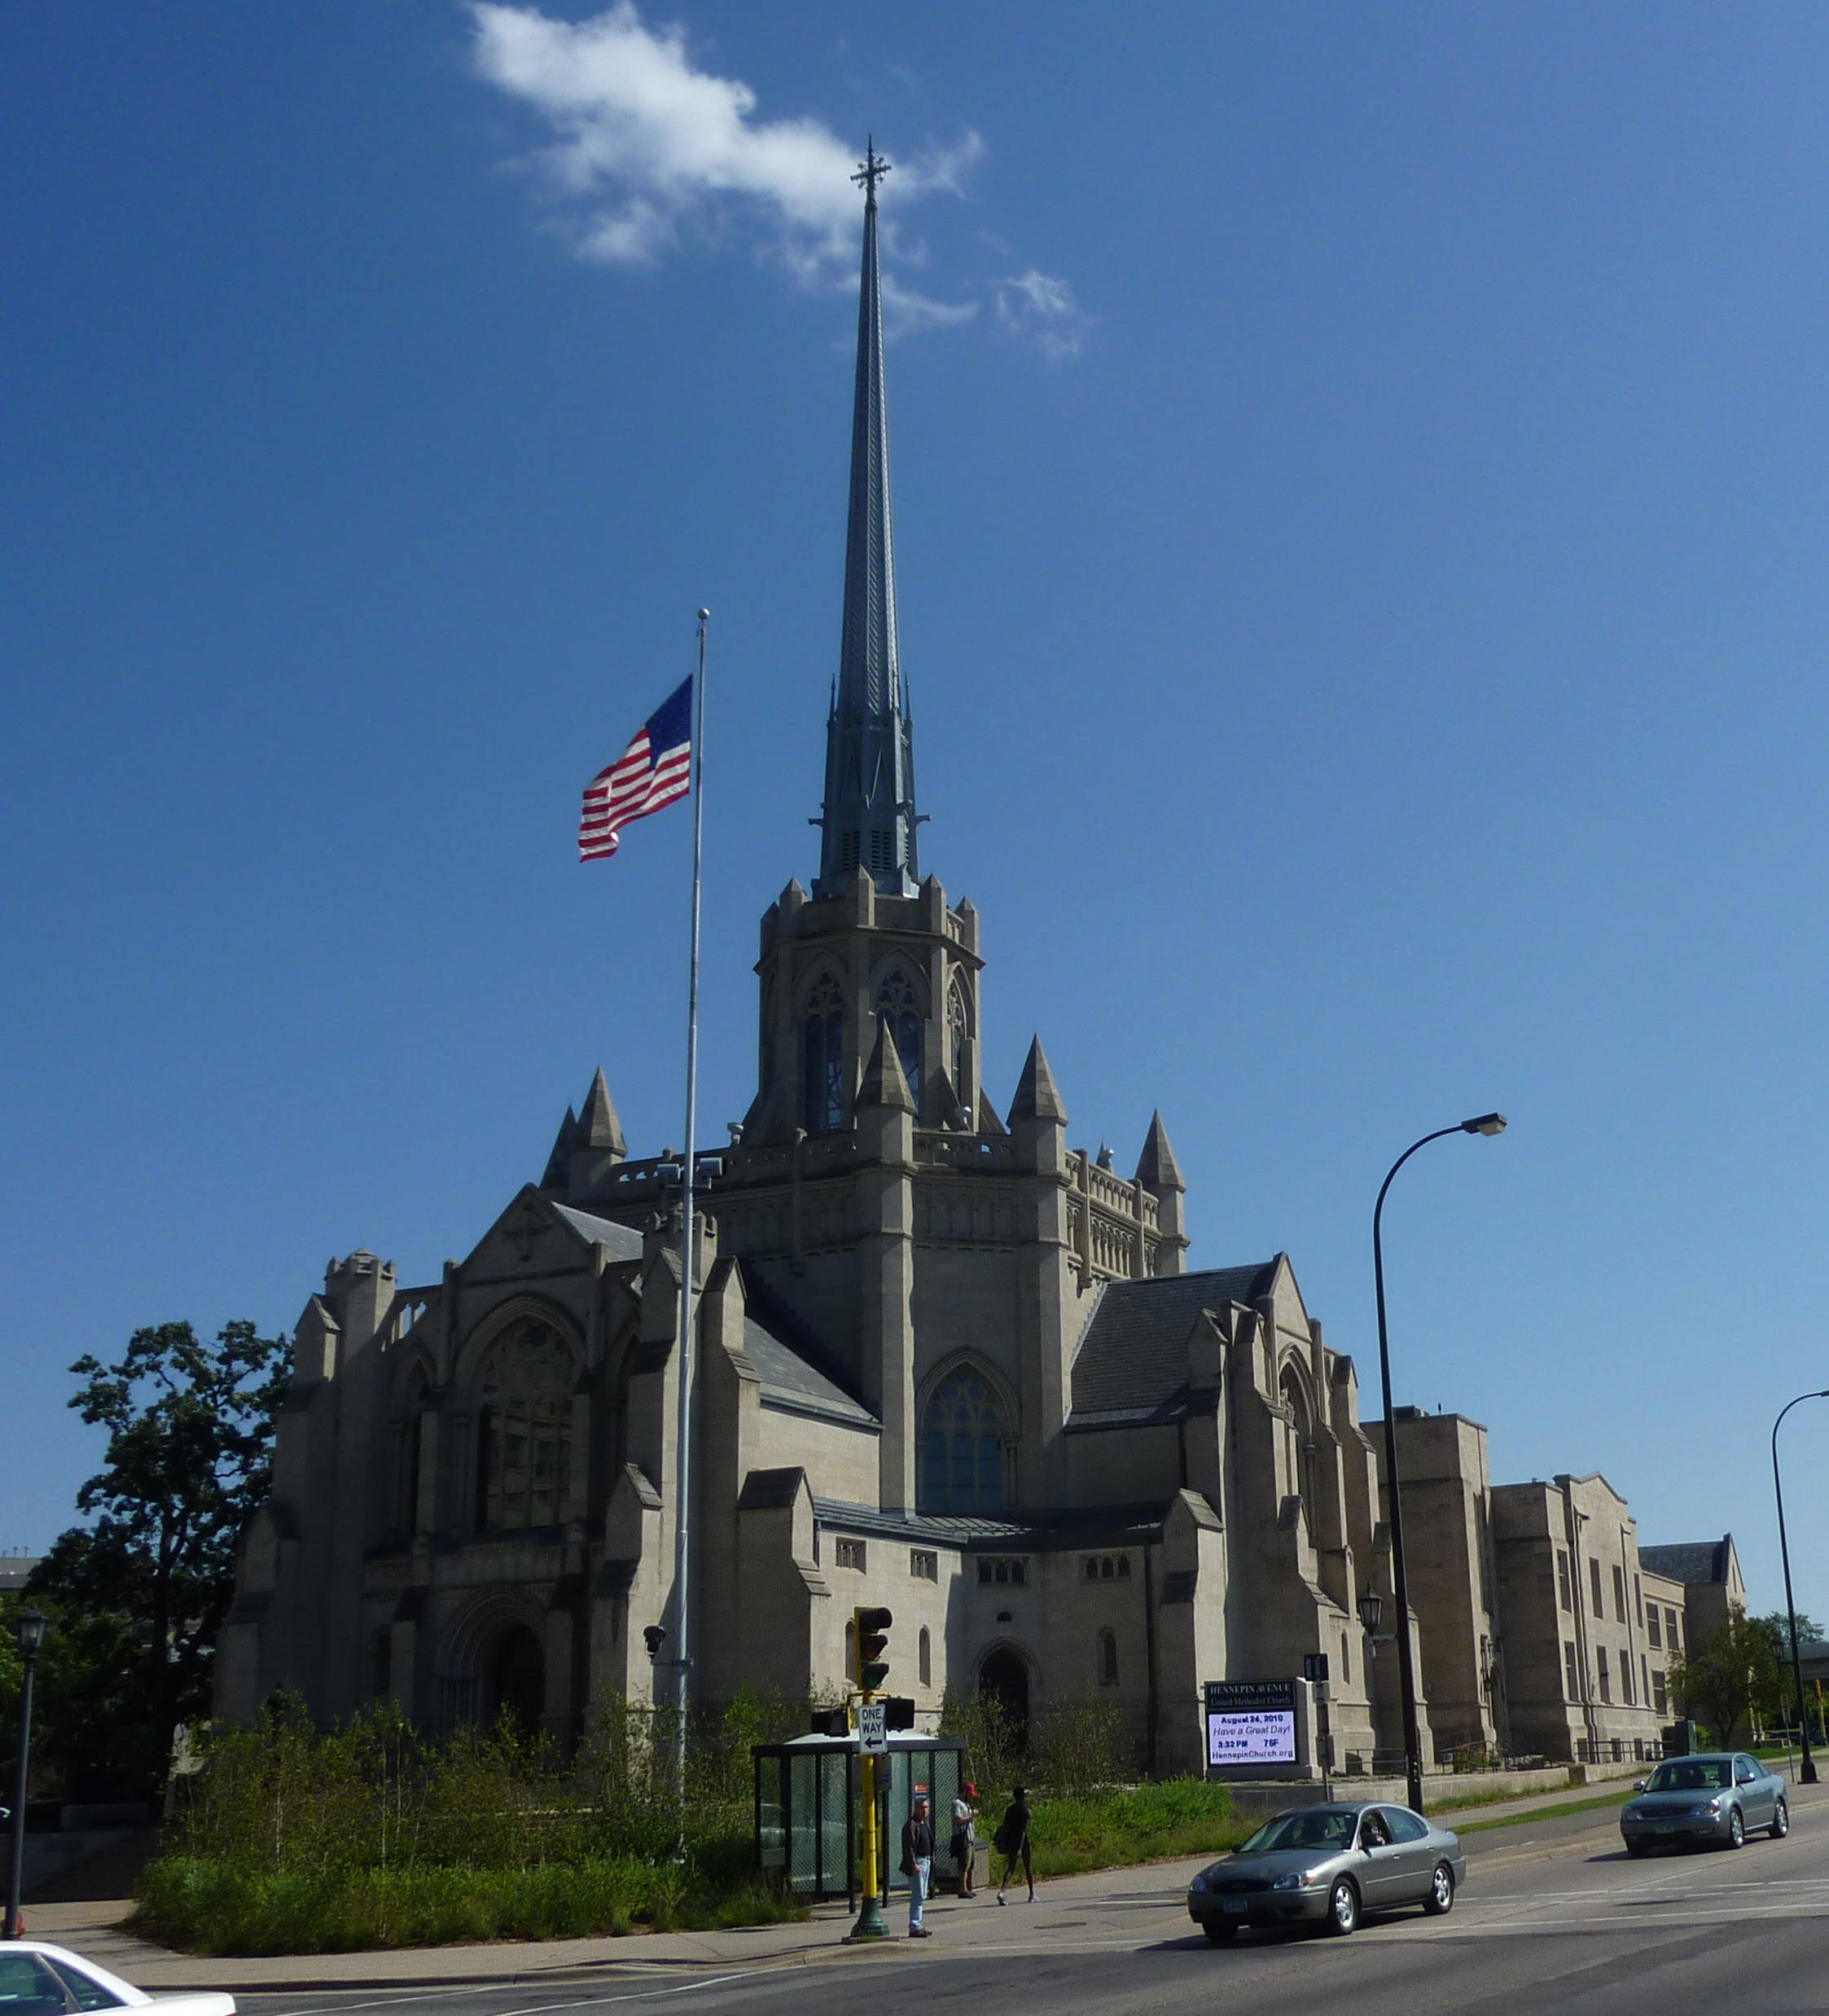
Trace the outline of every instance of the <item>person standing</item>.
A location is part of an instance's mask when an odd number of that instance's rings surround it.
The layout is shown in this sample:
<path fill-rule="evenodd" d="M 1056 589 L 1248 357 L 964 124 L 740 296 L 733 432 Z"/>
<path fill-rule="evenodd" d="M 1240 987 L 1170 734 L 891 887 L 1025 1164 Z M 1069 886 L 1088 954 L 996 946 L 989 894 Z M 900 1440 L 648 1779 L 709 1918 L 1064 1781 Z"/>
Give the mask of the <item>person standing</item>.
<path fill-rule="evenodd" d="M 975 1784 L 968 1781 L 962 1785 L 954 1803 L 950 1851 L 958 1872 L 958 1895 L 963 1900 L 974 1897 L 974 1842 L 973 1824 L 976 1817 L 976 1789 Z"/>
<path fill-rule="evenodd" d="M 927 1798 L 919 1794 L 913 1799 L 910 1817 L 902 1829 L 901 1869 L 909 1880 L 909 1937 L 923 1939 L 932 1935 L 923 1925 L 923 1908 L 932 1873 L 933 1836 Z"/>
<path fill-rule="evenodd" d="M 1034 1901 L 1034 1880 L 1031 1843 L 1031 1812 L 1024 1786 L 1013 1787 L 1013 1796 L 994 1837 L 993 1846 L 1004 1859 L 1003 1873 L 997 1890 L 999 1905 L 1007 1904 L 1005 1891 L 1020 1860 L 1028 1882 L 1028 1902 Z"/>

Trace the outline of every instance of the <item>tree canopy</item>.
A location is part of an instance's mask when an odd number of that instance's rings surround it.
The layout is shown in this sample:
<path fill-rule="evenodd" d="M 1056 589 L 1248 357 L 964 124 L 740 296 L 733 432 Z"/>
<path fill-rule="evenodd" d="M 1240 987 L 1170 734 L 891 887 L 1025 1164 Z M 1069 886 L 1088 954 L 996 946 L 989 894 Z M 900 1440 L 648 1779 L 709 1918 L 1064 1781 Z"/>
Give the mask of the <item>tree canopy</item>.
<path fill-rule="evenodd" d="M 275 1412 L 290 1375 L 291 1346 L 238 1320 L 206 1344 L 186 1322 L 138 1329 L 115 1364 L 86 1355 L 70 1368 L 82 1382 L 68 1404 L 108 1434 L 103 1467 L 78 1491 L 77 1505 L 90 1522 L 68 1528 L 32 1576 L 28 1592 L 53 1619 L 41 1698 L 46 1744 L 74 1781 L 95 1783 L 157 1776 L 177 1723 L 208 1713 L 213 1644 L 233 1597 L 237 1548 L 243 1525 L 269 1491 Z"/>

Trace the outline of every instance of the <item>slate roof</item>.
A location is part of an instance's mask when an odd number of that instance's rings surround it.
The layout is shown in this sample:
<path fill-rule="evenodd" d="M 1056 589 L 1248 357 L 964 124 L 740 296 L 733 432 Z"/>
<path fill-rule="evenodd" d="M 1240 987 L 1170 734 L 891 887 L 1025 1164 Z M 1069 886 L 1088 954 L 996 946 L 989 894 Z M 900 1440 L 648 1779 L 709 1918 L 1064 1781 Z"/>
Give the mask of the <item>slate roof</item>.
<path fill-rule="evenodd" d="M 1276 1261 L 1107 1285 L 1079 1347 L 1072 1368 L 1070 1429 L 1133 1425 L 1177 1418 L 1185 1396 L 1187 1378 L 1186 1340 L 1200 1313 L 1231 1303 L 1252 1304 L 1268 1290 Z"/>
<path fill-rule="evenodd" d="M 643 1251 L 643 1235 L 631 1228 L 561 1204 L 552 1203 L 554 1210 L 590 1242 L 607 1249 L 617 1260 L 640 1260 Z"/>
<path fill-rule="evenodd" d="M 744 1349 L 761 1382 L 764 1404 L 779 1411 L 805 1414 L 880 1432 L 878 1419 L 827 1374 L 765 1326 L 752 1312 L 745 1311 Z"/>
<path fill-rule="evenodd" d="M 31 1574 L 39 1566 L 42 1557 L 36 1555 L 11 1554 L 0 1557 L 0 1592 L 14 1592 L 22 1590 Z"/>
<path fill-rule="evenodd" d="M 1166 1508 L 1160 1504 L 1066 1509 L 1056 1511 L 993 1516 L 909 1514 L 816 1496 L 813 1503 L 818 1523 L 850 1532 L 968 1549 L 1042 1551 L 1092 1544 L 1111 1545 L 1155 1536 L 1160 1527 Z"/>
<path fill-rule="evenodd" d="M 1725 1583 L 1727 1579 L 1728 1541 L 1725 1537 L 1718 1540 L 1639 1547 L 1640 1564 L 1656 1575 L 1685 1583 Z"/>

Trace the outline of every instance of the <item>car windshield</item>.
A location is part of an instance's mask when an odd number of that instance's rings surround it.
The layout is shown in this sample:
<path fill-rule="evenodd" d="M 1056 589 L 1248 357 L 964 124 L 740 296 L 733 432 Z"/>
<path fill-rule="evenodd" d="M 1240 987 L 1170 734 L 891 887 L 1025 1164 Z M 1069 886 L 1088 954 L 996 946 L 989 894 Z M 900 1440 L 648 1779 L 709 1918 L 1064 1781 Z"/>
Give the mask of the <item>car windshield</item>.
<path fill-rule="evenodd" d="M 1713 1791 L 1726 1788 L 1730 1784 L 1730 1767 L 1725 1760 L 1686 1759 L 1667 1761 L 1659 1766 L 1648 1781 L 1647 1790 L 1651 1792 Z"/>
<path fill-rule="evenodd" d="M 1351 1812 L 1312 1808 L 1277 1816 L 1253 1834 L 1236 1852 L 1244 1854 L 1312 1848 L 1343 1849 L 1352 1846 L 1356 1816 Z"/>

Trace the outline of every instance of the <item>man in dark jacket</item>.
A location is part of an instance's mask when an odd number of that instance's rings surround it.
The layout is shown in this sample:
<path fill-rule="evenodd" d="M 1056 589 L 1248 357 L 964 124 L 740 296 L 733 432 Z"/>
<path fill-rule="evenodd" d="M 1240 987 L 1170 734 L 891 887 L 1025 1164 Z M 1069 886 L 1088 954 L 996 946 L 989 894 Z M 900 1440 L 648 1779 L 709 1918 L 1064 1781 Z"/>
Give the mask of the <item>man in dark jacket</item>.
<path fill-rule="evenodd" d="M 909 1937 L 925 1938 L 932 1935 L 923 1927 L 923 1912 L 932 1871 L 933 1837 L 927 1798 L 918 1794 L 912 1802 L 910 1816 L 902 1829 L 901 1870 L 909 1879 Z"/>

